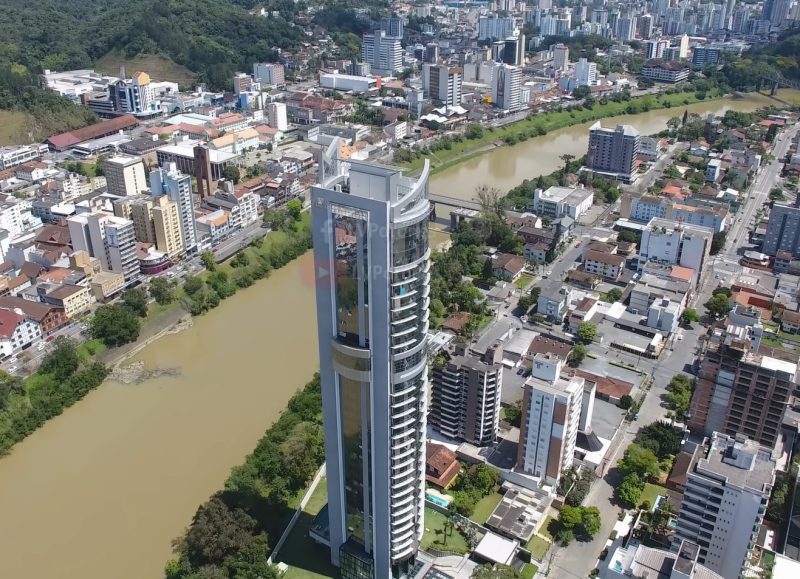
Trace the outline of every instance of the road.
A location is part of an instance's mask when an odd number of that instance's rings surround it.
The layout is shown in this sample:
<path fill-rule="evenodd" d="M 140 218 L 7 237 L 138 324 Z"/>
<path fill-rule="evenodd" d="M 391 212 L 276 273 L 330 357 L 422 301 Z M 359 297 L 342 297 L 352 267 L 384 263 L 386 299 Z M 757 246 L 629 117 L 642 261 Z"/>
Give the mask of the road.
<path fill-rule="evenodd" d="M 619 481 L 613 466 L 635 437 L 640 425 L 645 425 L 664 417 L 665 411 L 661 404 L 668 382 L 675 374 L 687 371 L 697 355 L 696 350 L 698 338 L 706 330 L 699 324 L 695 324 L 692 329 L 684 331 L 684 339 L 672 341 L 672 351 L 659 361 L 640 360 L 635 356 L 620 352 L 620 360 L 649 372 L 654 378 L 653 384 L 640 409 L 637 423 L 625 423 L 627 428 L 618 432 L 612 444 L 612 451 L 606 460 L 610 472 L 594 484 L 584 503 L 600 509 L 602 523 L 600 532 L 590 542 L 573 542 L 570 546 L 557 550 L 550 561 L 548 575 L 551 571 L 555 577 L 576 577 L 585 578 L 595 565 L 621 510 L 613 501 L 614 489 Z M 730 272 L 740 268 L 736 261 L 743 242 L 747 240 L 747 227 L 758 208 L 767 200 L 770 189 L 774 187 L 780 175 L 781 163 L 773 160 L 761 169 L 750 189 L 748 198 L 737 219 L 729 230 L 728 243 L 712 263 L 713 272 L 717 272 L 717 266 L 727 265 Z M 719 282 L 714 275 L 707 275 L 693 300 L 694 305 L 702 312 L 702 305 Z M 795 127 L 782 133 L 776 141 L 773 154 L 778 160 L 784 157 L 793 136 L 799 128 Z"/>

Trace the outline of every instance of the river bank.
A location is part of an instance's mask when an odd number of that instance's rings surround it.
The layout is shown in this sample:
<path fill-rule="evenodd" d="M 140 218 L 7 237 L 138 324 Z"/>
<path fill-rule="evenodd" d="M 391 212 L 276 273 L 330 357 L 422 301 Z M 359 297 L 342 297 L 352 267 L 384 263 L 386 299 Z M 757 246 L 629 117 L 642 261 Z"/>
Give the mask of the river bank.
<path fill-rule="evenodd" d="M 591 109 L 580 108 L 579 110 L 548 112 L 530 115 L 526 119 L 497 128 L 485 129 L 480 137 L 472 139 L 465 139 L 452 145 L 450 149 L 438 150 L 431 154 L 431 173 L 435 174 L 467 160 L 474 158 L 498 147 L 510 146 L 534 137 L 542 137 L 553 131 L 588 122 L 627 114 L 632 115 L 653 110 L 685 106 L 701 102 L 711 102 L 727 97 L 720 92 L 703 93 L 703 99 L 692 91 L 669 94 L 644 95 L 617 102 L 609 100 L 603 104 L 596 102 Z M 421 156 L 411 161 L 397 165 L 412 171 L 420 171 L 425 159 Z"/>

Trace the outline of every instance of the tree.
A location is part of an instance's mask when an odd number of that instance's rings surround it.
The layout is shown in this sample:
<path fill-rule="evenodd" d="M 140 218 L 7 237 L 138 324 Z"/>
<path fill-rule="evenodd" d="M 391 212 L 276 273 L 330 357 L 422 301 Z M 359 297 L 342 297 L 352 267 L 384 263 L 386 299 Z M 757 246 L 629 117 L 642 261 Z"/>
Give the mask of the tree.
<path fill-rule="evenodd" d="M 575 345 L 570 354 L 567 361 L 569 366 L 575 368 L 579 367 L 586 355 L 586 349 L 584 345 L 579 343 Z"/>
<path fill-rule="evenodd" d="M 211 251 L 207 250 L 201 253 L 201 261 L 206 269 L 212 272 L 216 270 L 216 264 L 215 260 L 214 255 Z"/>
<path fill-rule="evenodd" d="M 589 321 L 581 322 L 578 328 L 577 335 L 580 341 L 586 344 L 593 342 L 597 335 L 597 325 Z"/>
<path fill-rule="evenodd" d="M 618 241 L 621 241 L 638 244 L 640 241 L 640 235 L 632 231 L 625 230 L 620 232 L 618 236 Z"/>
<path fill-rule="evenodd" d="M 536 302 L 528 295 L 524 295 L 519 298 L 518 303 L 518 307 L 523 313 L 527 313 L 530 309 Z"/>
<path fill-rule="evenodd" d="M 709 251 L 711 255 L 715 255 L 719 253 L 725 245 L 727 236 L 726 232 L 713 233 L 711 246 Z"/>
<path fill-rule="evenodd" d="M 566 186 L 567 182 L 567 177 L 569 173 L 570 164 L 575 158 L 575 156 L 571 154 L 563 154 L 558 157 L 564 162 L 564 167 L 562 173 L 562 185 Z"/>
<path fill-rule="evenodd" d="M 656 421 L 642 428 L 637 435 L 635 441 L 638 444 L 653 451 L 660 460 L 677 454 L 680 450 L 683 440 L 683 433 L 680 428 L 672 426 L 666 422 Z"/>
<path fill-rule="evenodd" d="M 606 302 L 612 303 L 620 301 L 622 296 L 622 292 L 619 288 L 614 288 L 606 293 Z"/>
<path fill-rule="evenodd" d="M 491 222 L 494 217 L 502 218 L 504 213 L 502 192 L 499 189 L 485 185 L 481 185 L 475 189 L 475 198 L 481 208 L 482 218 L 489 221 L 489 226 L 493 225 Z"/>
<path fill-rule="evenodd" d="M 8 406 L 8 404 L 11 394 L 22 394 L 24 390 L 22 379 L 17 376 L 11 375 L 3 371 L 0 371 L 0 411 L 5 410 Z"/>
<path fill-rule="evenodd" d="M 160 305 L 167 305 L 173 302 L 175 298 L 174 286 L 173 282 L 164 278 L 155 278 L 150 281 L 149 288 L 150 296 Z"/>
<path fill-rule="evenodd" d="M 42 360 L 38 370 L 42 373 L 50 374 L 54 377 L 56 381 L 62 382 L 74 374 L 79 367 L 80 361 L 75 340 L 61 336 L 54 341 L 49 350 Z"/>
<path fill-rule="evenodd" d="M 484 128 L 479 124 L 470 124 L 467 128 L 465 132 L 466 138 L 470 140 L 474 140 L 482 138 L 484 134 Z"/>
<path fill-rule="evenodd" d="M 117 304 L 103 305 L 98 307 L 90 323 L 91 333 L 93 337 L 101 340 L 110 347 L 122 345 L 134 341 L 138 338 L 140 330 L 140 320 L 129 307 Z"/>
<path fill-rule="evenodd" d="M 683 421 L 688 411 L 693 389 L 693 382 L 685 375 L 679 374 L 674 376 L 667 386 L 667 392 L 665 396 L 665 400 L 668 406 L 678 420 Z"/>
<path fill-rule="evenodd" d="M 657 476 L 660 471 L 660 465 L 658 459 L 653 451 L 634 443 L 629 445 L 624 454 L 623 458 L 619 461 L 617 466 L 621 476 L 625 477 L 631 474 L 635 474 L 645 481 L 650 478 Z"/>
<path fill-rule="evenodd" d="M 520 427 L 521 413 L 521 404 L 520 400 L 503 407 L 504 420 L 513 426 Z"/>
<path fill-rule="evenodd" d="M 239 183 L 240 177 L 240 171 L 238 167 L 232 164 L 225 167 L 223 174 L 224 178 L 228 180 L 233 182 L 234 185 Z"/>
<path fill-rule="evenodd" d="M 675 130 L 681 125 L 681 121 L 682 120 L 677 117 L 672 117 L 666 123 L 668 128 L 674 131 Z"/>
<path fill-rule="evenodd" d="M 289 217 L 294 221 L 299 221 L 300 219 L 303 206 L 302 199 L 296 198 L 289 201 L 286 205 L 286 210 Z"/>
<path fill-rule="evenodd" d="M 618 500 L 629 507 L 635 507 L 638 503 L 646 485 L 636 473 L 631 473 L 625 477 L 617 488 L 617 496 Z"/>
<path fill-rule="evenodd" d="M 696 310 L 692 308 L 686 308 L 681 315 L 681 320 L 685 325 L 689 325 L 691 323 L 700 321 L 700 317 Z"/>
<path fill-rule="evenodd" d="M 620 399 L 619 407 L 627 411 L 633 404 L 635 399 L 628 394 L 624 394 Z"/>
<path fill-rule="evenodd" d="M 219 497 L 214 497 L 205 504 L 198 508 L 187 533 L 179 547 L 179 551 L 184 555 L 195 568 L 208 564 L 221 564 L 225 558 L 236 554 L 256 539 L 257 521 L 240 508 L 232 509 Z"/>
<path fill-rule="evenodd" d="M 193 295 L 204 287 L 204 283 L 198 276 L 192 276 L 187 278 L 184 284 L 184 292 L 189 295 Z"/>
<path fill-rule="evenodd" d="M 704 305 L 709 314 L 716 319 L 724 318 L 733 307 L 727 296 L 726 295 L 719 293 L 713 295 Z"/>
<path fill-rule="evenodd" d="M 123 304 L 131 310 L 136 315 L 143 318 L 147 316 L 148 305 L 147 304 L 147 294 L 143 288 L 133 288 L 125 291 L 122 295 Z"/>
<path fill-rule="evenodd" d="M 600 531 L 601 525 L 601 521 L 599 509 L 596 507 L 581 507 L 581 521 L 580 525 L 585 534 L 589 536 L 594 536 Z"/>
<path fill-rule="evenodd" d="M 574 507 L 567 505 L 563 505 L 559 513 L 558 521 L 562 528 L 569 529 L 571 530 L 581 524 L 582 520 L 582 511 L 581 507 Z"/>

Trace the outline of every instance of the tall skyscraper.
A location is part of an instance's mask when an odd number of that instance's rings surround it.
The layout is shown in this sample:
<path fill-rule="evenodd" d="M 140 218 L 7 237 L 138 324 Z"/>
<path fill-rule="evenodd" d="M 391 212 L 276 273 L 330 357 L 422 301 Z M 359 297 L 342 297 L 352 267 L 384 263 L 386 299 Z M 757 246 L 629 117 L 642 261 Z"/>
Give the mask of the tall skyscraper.
<path fill-rule="evenodd" d="M 364 34 L 362 38 L 362 60 L 370 65 L 372 74 L 390 76 L 394 73 L 402 70 L 402 50 L 400 39 L 387 35 L 385 31 L 379 30 L 371 34 Z"/>
<path fill-rule="evenodd" d="M 136 254 L 136 244 L 134 226 L 131 220 L 103 213 L 92 213 L 72 216 L 68 220 L 68 226 L 73 243 L 73 247 L 77 251 L 83 250 L 101 261 L 103 268 L 110 271 L 123 274 L 127 286 L 140 278 L 139 264 Z"/>
<path fill-rule="evenodd" d="M 343 577 L 384 579 L 404 576 L 413 565 L 424 528 L 425 456 L 429 287 L 428 204 L 428 161 L 418 179 L 404 177 L 399 169 L 367 163 L 340 160 L 338 139 L 329 146 L 319 163 L 319 184 L 312 188 L 311 201 L 315 263 L 317 312 L 328 490 L 329 536 L 332 562 L 341 568 Z"/>
<path fill-rule="evenodd" d="M 511 111 L 516 111 L 523 107 L 521 100 L 522 71 L 517 67 L 504 64 L 497 64 L 494 69 L 494 76 L 492 96 L 493 104 L 500 109 Z"/>
<path fill-rule="evenodd" d="M 505 39 L 513 34 L 514 26 L 514 19 L 509 16 L 500 16 L 494 13 L 489 15 L 480 17 L 478 24 L 478 41 Z"/>
<path fill-rule="evenodd" d="M 762 251 L 768 255 L 774 256 L 780 250 L 789 251 L 795 257 L 800 256 L 800 207 L 775 203 L 770 213 L 765 237 L 762 246 Z"/>
<path fill-rule="evenodd" d="M 170 201 L 177 203 L 180 217 L 180 227 L 183 249 L 189 253 L 194 252 L 197 248 L 195 219 L 191 183 L 191 177 L 178 171 L 174 163 L 169 163 L 166 167 L 153 170 L 150 174 L 150 184 L 151 194 L 155 197 L 166 195 Z"/>
<path fill-rule="evenodd" d="M 592 86 L 596 84 L 597 80 L 597 66 L 595 62 L 591 62 L 584 58 L 580 58 L 578 62 L 575 65 L 574 69 L 577 86 Z"/>
<path fill-rule="evenodd" d="M 285 78 L 284 65 L 277 63 L 254 63 L 253 68 L 253 79 L 263 85 L 280 86 L 285 84 Z"/>
<path fill-rule="evenodd" d="M 126 155 L 117 155 L 107 159 L 104 163 L 104 174 L 106 178 L 108 193 L 120 196 L 137 195 L 147 189 L 147 181 L 145 177 L 143 160 L 139 157 Z"/>
<path fill-rule="evenodd" d="M 386 35 L 390 37 L 402 39 L 404 34 L 404 24 L 402 19 L 398 17 L 385 17 L 381 19 L 380 25 L 380 29 L 386 32 Z"/>
<path fill-rule="evenodd" d="M 569 62 L 569 47 L 563 44 L 556 44 L 553 48 L 553 67 L 558 70 L 565 71 L 567 70 Z"/>

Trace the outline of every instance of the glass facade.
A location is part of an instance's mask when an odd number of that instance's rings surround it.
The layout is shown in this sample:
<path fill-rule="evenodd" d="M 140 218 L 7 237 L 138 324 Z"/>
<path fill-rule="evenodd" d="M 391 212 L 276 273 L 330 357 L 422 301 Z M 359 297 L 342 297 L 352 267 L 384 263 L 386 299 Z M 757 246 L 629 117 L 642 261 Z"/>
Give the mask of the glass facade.
<path fill-rule="evenodd" d="M 369 285 L 368 246 L 367 233 L 368 225 L 366 213 L 348 208 L 333 206 L 333 233 L 336 242 L 335 249 L 334 276 L 335 281 L 337 329 L 339 339 L 351 345 L 366 347 L 369 341 L 369 326 L 368 305 Z"/>
<path fill-rule="evenodd" d="M 368 553 L 371 545 L 370 520 L 371 506 L 370 479 L 371 475 L 370 444 L 370 390 L 368 384 L 358 382 L 338 376 L 341 414 L 345 501 L 348 536 L 363 544 Z"/>

